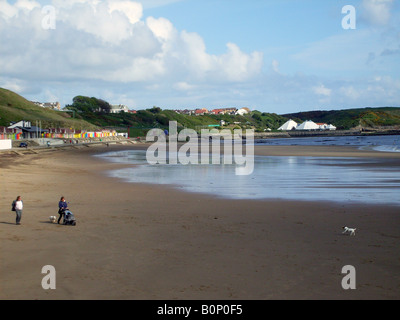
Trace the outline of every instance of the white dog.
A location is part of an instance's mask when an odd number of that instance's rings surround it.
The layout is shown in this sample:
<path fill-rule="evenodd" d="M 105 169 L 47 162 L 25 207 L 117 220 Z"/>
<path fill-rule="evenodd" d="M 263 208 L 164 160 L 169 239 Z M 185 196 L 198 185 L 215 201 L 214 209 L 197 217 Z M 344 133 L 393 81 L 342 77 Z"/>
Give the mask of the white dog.
<path fill-rule="evenodd" d="M 50 222 L 55 223 L 57 219 L 56 216 L 50 216 L 49 218 Z"/>
<path fill-rule="evenodd" d="M 354 236 L 355 234 L 356 228 L 349 228 L 344 226 L 343 229 L 345 230 L 342 232 L 343 234 L 348 232 L 349 234 Z"/>

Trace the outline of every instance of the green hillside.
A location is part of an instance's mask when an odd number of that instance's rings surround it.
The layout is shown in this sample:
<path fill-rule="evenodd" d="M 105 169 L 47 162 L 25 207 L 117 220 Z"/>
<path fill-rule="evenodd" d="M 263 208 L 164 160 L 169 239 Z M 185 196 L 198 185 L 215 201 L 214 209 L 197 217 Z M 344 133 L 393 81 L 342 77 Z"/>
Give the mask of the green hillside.
<path fill-rule="evenodd" d="M 96 129 L 96 126 L 81 119 L 74 119 L 71 114 L 67 113 L 43 108 L 36 105 L 17 94 L 7 89 L 0 88 L 0 126 L 9 126 L 11 122 L 16 122 L 22 120 L 30 121 L 34 126 L 36 121 L 41 121 L 41 125 L 43 128 L 52 127 L 59 127 L 90 130 Z"/>
<path fill-rule="evenodd" d="M 400 126 L 400 108 L 392 107 L 384 107 L 380 108 L 363 108 L 342 110 L 322 111 L 315 111 L 294 113 L 282 115 L 285 117 L 290 118 L 299 122 L 307 120 L 311 120 L 318 123 L 326 123 L 335 125 L 339 129 L 350 129 L 360 125 L 365 128 L 369 128 L 391 126 Z"/>
<path fill-rule="evenodd" d="M 163 110 L 157 106 L 146 110 L 140 110 L 135 113 L 125 113 L 113 114 L 109 113 L 111 105 L 103 100 L 92 97 L 78 96 L 72 99 L 73 104 L 65 106 L 70 112 L 55 111 L 39 107 L 14 92 L 0 88 L 0 126 L 7 126 L 12 122 L 23 120 L 31 121 L 34 126 L 36 121 L 41 121 L 42 128 L 57 127 L 63 127 L 88 130 L 93 130 L 102 127 L 111 127 L 124 132 L 129 127 L 130 136 L 144 136 L 150 128 L 156 128 L 167 129 L 170 121 L 177 121 L 179 129 L 186 128 L 191 128 L 198 131 L 211 125 L 219 125 L 222 119 L 226 123 L 225 127 L 230 129 L 239 128 L 243 129 L 253 128 L 260 133 L 268 129 L 276 130 L 290 118 L 300 123 L 306 120 L 311 120 L 318 123 L 327 123 L 335 125 L 339 129 L 350 129 L 361 125 L 366 128 L 375 127 L 400 126 L 400 108 L 393 107 L 349 109 L 345 110 L 319 111 L 302 112 L 280 115 L 265 112 L 253 111 L 249 114 L 243 115 L 213 115 L 209 114 L 197 116 L 179 114 L 172 110 Z"/>

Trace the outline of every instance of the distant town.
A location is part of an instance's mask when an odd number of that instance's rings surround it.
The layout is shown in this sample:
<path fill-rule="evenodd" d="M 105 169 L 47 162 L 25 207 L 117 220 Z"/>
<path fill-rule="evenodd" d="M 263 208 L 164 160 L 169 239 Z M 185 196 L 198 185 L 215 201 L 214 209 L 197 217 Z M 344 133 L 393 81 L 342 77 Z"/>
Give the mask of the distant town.
<path fill-rule="evenodd" d="M 174 111 L 179 114 L 190 115 L 198 116 L 207 114 L 220 115 L 226 114 L 231 115 L 243 115 L 251 113 L 250 109 L 246 107 L 238 109 L 238 108 L 233 107 L 231 108 L 218 108 L 210 110 L 206 108 L 186 109 L 175 109 Z M 135 114 L 138 111 L 130 109 L 128 106 L 121 104 L 117 105 L 110 105 L 109 113 L 123 113 L 121 112 L 131 113 Z M 58 111 L 63 111 L 59 102 L 48 102 L 42 103 L 44 102 L 30 101 L 34 104 L 41 107 Z M 102 109 L 97 111 L 103 111 Z"/>

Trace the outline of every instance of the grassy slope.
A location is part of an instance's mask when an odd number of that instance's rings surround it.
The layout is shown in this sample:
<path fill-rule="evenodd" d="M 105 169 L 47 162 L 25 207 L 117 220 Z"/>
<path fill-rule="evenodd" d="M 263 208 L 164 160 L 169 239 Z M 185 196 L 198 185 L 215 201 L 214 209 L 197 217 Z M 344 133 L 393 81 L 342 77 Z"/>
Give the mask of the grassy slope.
<path fill-rule="evenodd" d="M 35 125 L 36 121 L 41 121 L 42 128 L 49 127 L 66 127 L 70 128 L 92 130 L 96 129 L 96 126 L 80 119 L 73 119 L 70 114 L 47 109 L 37 106 L 19 95 L 7 89 L 0 88 L 0 126 L 9 126 L 10 122 L 16 122 L 22 120 L 31 121 L 32 125 Z"/>

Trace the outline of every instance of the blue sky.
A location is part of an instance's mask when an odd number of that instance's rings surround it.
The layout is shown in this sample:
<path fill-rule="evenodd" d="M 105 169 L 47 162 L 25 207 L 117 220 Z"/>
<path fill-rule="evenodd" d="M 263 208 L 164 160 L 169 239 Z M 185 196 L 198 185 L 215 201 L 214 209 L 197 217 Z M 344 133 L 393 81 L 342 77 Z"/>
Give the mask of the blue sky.
<path fill-rule="evenodd" d="M 291 1 L 283 0 L 277 1 L 253 0 L 249 1 L 237 0 L 213 0 L 193 1 L 188 0 L 174 3 L 173 5 L 150 9 L 144 14 L 159 17 L 166 17 L 172 21 L 177 28 L 199 33 L 203 37 L 209 48 L 211 53 L 220 54 L 225 50 L 224 45 L 228 42 L 233 42 L 239 45 L 244 51 L 250 51 L 255 49 L 267 51 L 271 46 L 285 46 L 302 45 L 306 42 L 315 41 L 327 35 L 340 31 L 340 24 L 337 23 L 340 18 L 341 5 L 333 5 L 326 1 L 321 4 L 315 5 L 316 1 Z M 336 8 L 337 14 L 328 15 Z"/>
<path fill-rule="evenodd" d="M 279 114 L 320 109 L 325 110 L 372 106 L 400 106 L 400 2 L 393 0 L 354 0 L 349 1 L 283 0 L 147 0 L 140 1 L 119 0 L 0 0 L 0 86 L 11 89 L 32 100 L 49 101 L 58 100 L 63 105 L 70 103 L 75 95 L 95 96 L 116 104 L 122 103 L 133 109 L 149 108 L 155 105 L 165 109 L 174 109 L 203 107 L 209 108 L 235 106 Z M 352 5 L 355 9 L 356 29 L 342 29 L 342 19 L 347 15 L 342 13 L 344 5 Z M 54 29 L 43 27 L 43 20 L 50 17 L 57 23 Z M 44 6 L 54 7 L 54 17 L 43 11 Z"/>

